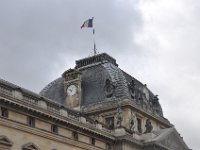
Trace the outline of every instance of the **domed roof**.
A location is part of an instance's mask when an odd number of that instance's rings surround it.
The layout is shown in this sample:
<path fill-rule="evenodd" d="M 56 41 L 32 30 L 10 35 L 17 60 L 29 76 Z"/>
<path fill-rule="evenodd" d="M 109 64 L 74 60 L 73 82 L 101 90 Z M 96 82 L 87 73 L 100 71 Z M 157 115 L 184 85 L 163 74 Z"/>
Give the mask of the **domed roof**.
<path fill-rule="evenodd" d="M 82 96 L 81 105 L 86 106 L 92 104 L 99 103 L 107 101 L 113 101 L 117 100 L 130 99 L 135 102 L 139 106 L 148 109 L 161 116 L 163 116 L 162 109 L 158 101 L 158 98 L 143 84 L 137 80 L 120 69 L 117 64 L 115 59 L 111 57 L 106 53 L 101 54 L 86 58 L 76 61 L 76 65 L 75 69 L 79 70 L 81 73 L 81 78 Z M 40 95 L 49 98 L 62 105 L 65 105 L 64 98 L 64 78 L 60 77 L 49 84 L 40 92 Z"/>

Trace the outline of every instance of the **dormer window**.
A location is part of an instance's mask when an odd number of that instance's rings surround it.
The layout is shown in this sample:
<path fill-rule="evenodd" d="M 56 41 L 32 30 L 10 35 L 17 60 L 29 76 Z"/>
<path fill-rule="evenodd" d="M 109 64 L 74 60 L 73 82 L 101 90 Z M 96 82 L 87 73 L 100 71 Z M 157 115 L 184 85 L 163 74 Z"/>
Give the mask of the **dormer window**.
<path fill-rule="evenodd" d="M 108 128 L 110 129 L 114 129 L 114 117 L 109 117 L 105 119 L 105 122 Z"/>

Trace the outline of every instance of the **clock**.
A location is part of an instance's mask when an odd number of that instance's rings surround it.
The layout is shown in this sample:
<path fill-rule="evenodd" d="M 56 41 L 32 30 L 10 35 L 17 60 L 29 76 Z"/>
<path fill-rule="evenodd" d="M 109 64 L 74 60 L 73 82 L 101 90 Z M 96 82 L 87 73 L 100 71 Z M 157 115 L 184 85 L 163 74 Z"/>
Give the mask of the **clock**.
<path fill-rule="evenodd" d="M 71 84 L 73 85 L 68 86 L 67 91 L 67 95 L 72 96 L 76 94 L 77 93 L 77 89 L 76 85 L 75 85 Z"/>

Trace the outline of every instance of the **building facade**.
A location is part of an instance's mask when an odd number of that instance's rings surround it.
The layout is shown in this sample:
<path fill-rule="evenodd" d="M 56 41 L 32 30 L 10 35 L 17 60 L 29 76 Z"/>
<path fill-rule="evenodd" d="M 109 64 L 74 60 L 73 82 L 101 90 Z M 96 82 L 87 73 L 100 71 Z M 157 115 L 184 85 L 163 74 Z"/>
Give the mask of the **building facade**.
<path fill-rule="evenodd" d="M 0 82 L 0 150 L 92 150 L 189 150 L 183 139 L 172 124 L 164 117 L 158 97 L 149 90 L 146 85 L 142 83 L 119 68 L 115 59 L 105 53 L 82 59 L 76 61 L 76 65 L 73 69 L 69 69 L 62 74 L 61 77 L 48 84 L 39 94 L 37 94 L 1 79 Z"/>

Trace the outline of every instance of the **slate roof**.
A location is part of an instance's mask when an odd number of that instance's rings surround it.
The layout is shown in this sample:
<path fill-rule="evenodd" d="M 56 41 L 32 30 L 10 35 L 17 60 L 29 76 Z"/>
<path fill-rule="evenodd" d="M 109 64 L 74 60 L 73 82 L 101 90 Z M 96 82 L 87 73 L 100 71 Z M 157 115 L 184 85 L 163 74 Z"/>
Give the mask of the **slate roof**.
<path fill-rule="evenodd" d="M 21 87 L 9 82 L 5 80 L 0 78 L 0 85 L 4 85 L 6 88 L 17 89 L 21 90 L 23 92 L 31 95 L 38 98 L 41 97 L 41 96 L 36 93 L 33 92 Z"/>
<path fill-rule="evenodd" d="M 52 100 L 53 100 L 57 103 L 58 103 L 62 105 L 64 105 L 64 78 L 62 77 L 59 78 L 53 81 L 44 88 L 40 93 L 40 95 Z"/>
<path fill-rule="evenodd" d="M 115 59 L 108 55 L 109 54 L 102 53 L 104 54 L 101 54 L 86 58 L 76 61 L 76 65 L 75 69 L 77 69 L 81 72 L 82 90 L 82 101 L 81 105 L 84 106 L 101 102 L 108 100 L 105 93 L 104 89 L 106 80 L 108 79 L 115 85 L 115 89 L 113 97 L 113 100 L 120 99 L 122 100 L 127 98 L 137 102 L 139 106 L 144 104 L 144 100 L 139 99 L 140 93 L 141 93 L 143 88 L 145 87 L 148 90 L 149 94 L 149 100 L 150 98 L 149 104 L 153 102 L 153 98 L 156 96 L 148 89 L 146 87 L 146 86 L 136 79 L 120 69 L 117 64 Z M 62 105 L 64 104 L 64 81 L 63 77 L 61 77 L 48 84 L 40 93 L 40 95 L 48 98 L 53 100 Z M 136 98 L 132 99 L 129 90 L 129 85 L 132 80 L 134 80 L 137 88 Z M 162 109 L 159 103 L 156 104 L 154 108 L 153 108 L 158 115 L 163 116 L 163 114 Z"/>

